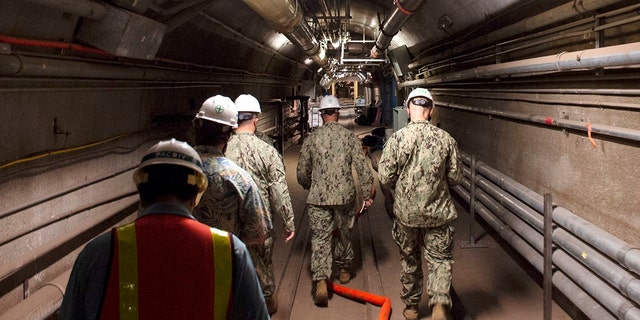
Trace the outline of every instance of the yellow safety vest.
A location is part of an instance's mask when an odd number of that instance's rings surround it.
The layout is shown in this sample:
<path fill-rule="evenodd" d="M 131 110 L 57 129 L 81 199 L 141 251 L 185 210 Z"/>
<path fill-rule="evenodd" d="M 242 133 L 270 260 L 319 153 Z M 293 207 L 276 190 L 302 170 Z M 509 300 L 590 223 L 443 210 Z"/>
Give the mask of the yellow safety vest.
<path fill-rule="evenodd" d="M 232 242 L 230 233 L 206 226 L 190 218 L 173 215 L 151 215 L 140 218 L 134 223 L 113 229 L 114 248 L 112 254 L 112 262 L 108 285 L 101 312 L 101 319 L 119 319 L 126 320 L 149 319 L 206 319 L 223 320 L 228 318 L 232 292 Z"/>

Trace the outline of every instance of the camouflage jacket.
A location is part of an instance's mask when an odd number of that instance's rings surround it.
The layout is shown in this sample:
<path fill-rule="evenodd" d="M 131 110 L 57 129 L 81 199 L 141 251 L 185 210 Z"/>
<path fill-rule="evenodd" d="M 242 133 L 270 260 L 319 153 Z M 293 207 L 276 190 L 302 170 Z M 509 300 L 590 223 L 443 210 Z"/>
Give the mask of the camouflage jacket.
<path fill-rule="evenodd" d="M 273 221 L 273 215 L 277 213 L 283 219 L 286 231 L 295 231 L 294 218 L 290 195 L 288 189 L 284 164 L 282 158 L 275 148 L 265 142 L 253 134 L 247 133 L 235 133 L 229 140 L 225 154 L 228 158 L 250 173 L 253 179 L 259 187 L 259 191 L 266 208 L 268 209 L 271 220 Z"/>
<path fill-rule="evenodd" d="M 204 172 L 208 179 L 209 186 L 203 195 L 201 201 L 194 211 L 194 216 L 200 221 L 214 227 L 234 233 L 246 244 L 261 244 L 272 229 L 272 224 L 267 211 L 261 199 L 258 187 L 248 173 L 223 155 L 217 148 L 206 146 L 195 146 L 196 150 L 202 159 Z"/>
<path fill-rule="evenodd" d="M 355 184 L 352 169 L 355 168 L 360 184 L 360 190 L 365 198 L 369 196 L 373 183 L 373 177 L 362 151 L 361 141 L 353 133 L 336 122 L 328 122 L 314 131 L 304 142 L 301 151 L 297 166 L 297 179 L 299 184 L 309 191 L 306 203 L 317 205 L 344 205 L 354 201 L 356 194 Z"/>
<path fill-rule="evenodd" d="M 462 165 L 458 155 L 457 143 L 447 132 L 435 126 L 430 125 L 427 121 L 414 121 L 392 135 L 385 144 L 379 164 L 378 172 L 381 185 L 395 190 L 394 215 L 404 225 L 414 227 L 432 227 L 441 225 L 457 217 L 456 211 L 449 192 L 449 186 L 460 183 L 463 173 Z"/>

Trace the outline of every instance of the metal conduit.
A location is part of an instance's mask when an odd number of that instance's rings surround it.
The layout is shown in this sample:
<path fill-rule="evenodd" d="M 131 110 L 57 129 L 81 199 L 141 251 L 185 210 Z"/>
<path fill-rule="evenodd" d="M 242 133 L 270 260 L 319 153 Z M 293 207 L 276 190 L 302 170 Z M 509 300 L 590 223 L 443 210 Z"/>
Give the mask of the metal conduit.
<path fill-rule="evenodd" d="M 554 241 L 577 260 L 588 267 L 610 283 L 613 286 L 636 303 L 640 304 L 640 280 L 619 265 L 614 263 L 609 259 L 596 250 L 587 245 L 578 238 L 561 228 L 556 228 L 553 235 Z"/>
<path fill-rule="evenodd" d="M 560 245 L 564 250 L 592 270 L 635 302 L 640 304 L 640 280 L 619 265 L 611 262 L 611 260 L 594 250 L 580 239 L 560 228 L 556 228 L 553 232 L 553 241 Z M 498 216 L 520 234 L 527 235 L 530 231 L 519 223 L 523 222 L 537 231 L 538 234 L 542 234 L 544 227 L 541 215 L 495 185 L 478 175 L 476 185 L 492 198 L 485 198 L 486 194 L 477 197 L 487 206 L 491 208 Z M 538 251 L 542 252 L 543 239 L 539 239 L 535 246 Z M 505 208 L 516 215 L 502 214 Z M 465 177 L 470 178 L 470 173 L 465 167 Z M 494 202 L 486 203 L 493 200 L 497 202 L 502 206 L 492 206 Z"/>
<path fill-rule="evenodd" d="M 552 282 L 557 289 L 561 292 L 580 310 L 587 316 L 592 319 L 612 320 L 616 318 L 610 314 L 607 310 L 601 307 L 597 301 L 587 294 L 560 270 L 556 270 L 552 277 Z M 474 206 L 477 213 L 504 239 L 518 252 L 539 272 L 543 273 L 543 261 L 542 256 L 525 241 L 521 238 L 506 225 L 496 217 L 485 206 L 478 202 Z M 470 199 L 470 194 L 461 185 L 453 186 L 453 190 L 469 203 Z"/>
<path fill-rule="evenodd" d="M 299 6 L 297 0 L 272 0 L 268 1 L 262 0 L 243 0 L 243 2 L 253 9 L 257 13 L 265 19 L 273 28 L 282 33 L 294 44 L 300 48 L 317 63 L 326 70 L 329 71 L 327 59 L 323 55 L 319 42 L 308 25 L 303 18 L 302 10 Z"/>
<path fill-rule="evenodd" d="M 585 36 L 590 33 L 601 31 L 640 20 L 640 17 L 636 17 L 620 20 L 612 23 L 600 24 L 596 27 L 592 26 L 596 19 L 601 19 L 607 17 L 634 11 L 640 6 L 636 4 L 621 9 L 608 12 L 599 15 L 576 21 L 565 23 L 560 26 L 543 31 L 498 43 L 491 47 L 480 48 L 474 52 L 470 52 L 456 56 L 453 60 L 457 60 L 460 62 L 442 64 L 442 62 L 431 62 L 428 57 L 421 59 L 408 65 L 409 68 L 420 68 L 419 73 L 429 73 L 438 69 L 449 67 L 461 63 L 467 63 L 483 59 L 494 57 L 538 45 L 545 42 L 580 36 L 581 37 Z M 500 50 L 497 53 L 495 49 L 518 42 L 522 42 L 534 38 L 539 38 L 550 35 L 560 34 L 564 30 L 570 29 L 585 24 L 590 24 L 587 28 L 581 31 L 573 32 L 550 37 L 544 40 L 540 40 L 513 47 L 506 50 Z M 492 53 L 462 61 L 464 57 L 474 56 L 484 51 L 491 51 Z M 430 67 L 436 65 L 438 67 Z"/>
<path fill-rule="evenodd" d="M 554 221 L 566 229 L 601 251 L 633 272 L 640 275 L 640 249 L 633 247 L 627 243 L 604 231 L 587 221 L 581 218 L 564 208 L 559 207 L 554 209 Z"/>
<path fill-rule="evenodd" d="M 467 111 L 471 112 L 496 116 L 509 119 L 513 119 L 521 121 L 547 125 L 551 126 L 589 132 L 588 124 L 591 132 L 608 136 L 634 141 L 640 141 L 640 130 L 617 127 L 565 119 L 553 118 L 546 116 L 538 116 L 529 114 L 483 109 L 459 104 L 449 103 L 435 103 L 442 107 L 446 107 L 454 109 Z M 539 213 L 544 210 L 538 209 Z"/>
<path fill-rule="evenodd" d="M 560 228 L 556 228 L 553 234 L 554 241 L 565 251 L 557 250 L 553 255 L 553 262 L 563 270 L 585 290 L 595 297 L 609 310 L 621 319 L 640 319 L 640 311 L 627 297 L 637 303 L 640 298 L 640 281 L 637 277 L 583 243 L 581 239 L 583 233 L 588 233 L 593 239 L 589 242 L 600 242 L 601 238 L 610 243 L 616 243 L 622 249 L 617 251 L 627 264 L 637 262 L 632 258 L 638 250 L 585 221 L 581 221 L 587 224 L 588 228 L 577 234 L 579 238 Z M 502 221 L 507 222 L 505 226 L 496 226 L 500 228 L 507 227 L 526 239 L 529 244 L 535 247 L 537 251 L 542 252 L 543 241 L 542 236 L 539 232 L 542 228 L 542 222 L 536 218 L 534 213 L 519 201 L 516 197 L 524 195 L 525 200 L 539 206 L 541 197 L 530 190 L 482 163 L 476 160 L 476 172 L 492 180 L 513 195 L 504 192 L 490 182 L 480 177 L 476 177 L 478 187 L 475 191 L 479 202 L 473 206 L 481 206 L 481 210 L 487 208 Z M 566 220 L 580 221 L 580 218 L 563 209 Z M 471 174 L 465 169 L 465 179 L 461 185 L 469 189 L 471 184 L 467 180 Z M 470 166 L 470 157 L 463 153 L 462 158 L 464 163 Z M 612 289 L 609 284 L 605 283 L 603 279 L 618 289 L 620 293 Z M 454 192 L 461 193 L 461 187 L 453 187 Z M 515 239 L 512 235 L 505 239 L 511 243 Z M 519 218 L 509 213 L 512 209 Z M 502 234 L 503 229 L 495 229 Z M 554 221 L 563 219 L 556 219 L 554 210 Z M 483 219 L 488 214 L 484 212 Z M 490 223 L 495 228 L 496 223 Z M 580 229 L 574 226 L 573 230 Z M 569 298 L 573 301 L 572 294 Z"/>
<path fill-rule="evenodd" d="M 559 104 L 581 106 L 589 106 L 601 108 L 626 109 L 640 109 L 640 103 L 603 102 L 600 101 L 592 102 L 576 100 L 543 99 L 539 97 L 533 98 L 510 98 L 503 96 L 496 96 L 488 94 L 483 94 L 487 92 L 482 90 L 482 93 L 466 94 L 444 93 L 440 93 L 437 95 L 443 95 L 455 97 L 471 98 L 493 100 L 516 102 L 526 102 L 538 104 Z M 431 91 L 432 95 L 435 92 Z"/>
<path fill-rule="evenodd" d="M 474 68 L 432 77 L 403 82 L 397 86 L 401 87 L 416 86 L 445 82 L 479 78 L 491 78 L 499 76 L 540 73 L 547 72 L 558 72 L 582 70 L 611 67 L 619 67 L 640 64 L 640 43 L 626 44 L 586 50 L 570 52 L 563 52 L 553 55 L 476 67 Z"/>
<path fill-rule="evenodd" d="M 561 207 L 554 208 L 554 221 L 584 241 L 640 276 L 640 249 L 632 247 L 627 243 Z M 544 212 L 544 206 L 543 197 L 507 176 L 492 168 L 480 161 L 476 161 L 476 172 L 487 178 L 500 187 L 539 212 Z M 463 153 L 461 160 L 469 166 L 471 162 L 471 157 Z"/>
<path fill-rule="evenodd" d="M 59 237 L 48 242 L 44 245 L 39 247 L 29 254 L 5 264 L 0 267 L 0 283 L 1 283 L 26 265 L 40 258 L 46 254 L 61 246 L 65 243 L 75 238 L 84 231 L 89 229 L 112 217 L 106 217 L 103 221 L 98 217 L 83 223 L 85 224 L 75 226 L 76 230 L 81 230 L 74 233 L 69 233 L 63 234 Z M 123 208 L 125 212 L 134 211 L 137 209 L 139 199 L 136 194 L 134 194 L 126 198 L 118 198 L 114 201 L 109 203 L 101 203 L 104 204 L 119 205 Z M 117 212 L 116 214 L 121 214 L 121 212 Z"/>
<path fill-rule="evenodd" d="M 496 42 L 514 36 L 512 35 L 529 33 L 540 28 L 564 21 L 580 15 L 622 2 L 622 0 L 582 0 L 578 2 L 574 1 L 570 1 L 565 4 L 537 15 L 521 20 L 518 22 L 484 35 L 478 38 L 464 41 L 459 45 L 450 50 L 455 53 L 467 51 L 473 48 Z"/>
<path fill-rule="evenodd" d="M 265 85 L 286 85 L 285 80 L 266 78 L 256 79 L 248 78 L 243 74 L 231 74 L 217 75 L 207 71 L 185 71 L 176 69 L 150 66 L 92 62 L 77 60 L 67 60 L 52 58 L 45 58 L 20 55 L 0 55 L 0 76 L 39 77 L 52 77 L 129 80 L 147 80 L 160 81 L 165 80 L 195 82 L 202 81 L 221 83 L 259 83 Z"/>
<path fill-rule="evenodd" d="M 553 254 L 553 263 L 558 267 L 563 270 L 585 291 L 594 297 L 600 304 L 604 306 L 612 313 L 616 315 L 618 319 L 633 320 L 640 319 L 640 310 L 615 290 L 605 283 L 602 280 L 561 250 L 555 250 Z"/>
<path fill-rule="evenodd" d="M 60 307 L 71 271 L 67 270 L 50 282 L 44 284 L 40 289 L 36 291 L 27 298 L 0 315 L 0 320 L 31 319 L 46 319 L 53 315 Z"/>
<path fill-rule="evenodd" d="M 568 94 L 583 95 L 587 94 L 594 95 L 609 95 L 636 96 L 640 95 L 640 90 L 636 89 L 590 89 L 572 88 L 544 89 L 529 88 L 525 89 L 500 89 L 492 90 L 493 93 L 531 93 L 554 94 Z M 445 92 L 479 92 L 483 93 L 487 90 L 471 89 L 462 89 L 456 88 L 454 89 L 434 89 L 429 91 L 433 94 L 448 94 Z"/>
<path fill-rule="evenodd" d="M 380 33 L 377 38 L 374 46 L 371 50 L 371 57 L 376 58 L 380 55 L 379 54 L 388 48 L 393 37 L 399 32 L 401 28 L 415 11 L 419 10 L 427 0 L 394 0 L 395 8 L 386 20 L 381 28 Z"/>
<path fill-rule="evenodd" d="M 601 305 L 605 307 L 620 319 L 640 319 L 640 310 L 634 307 L 632 303 L 587 269 L 561 250 L 555 250 L 552 256 L 553 263 L 558 267 L 584 290 L 597 299 Z M 543 251 L 543 236 L 537 231 L 512 214 L 505 208 L 481 190 L 476 190 L 477 198 L 502 221 L 520 236 L 528 243 L 534 247 L 539 253 Z"/>

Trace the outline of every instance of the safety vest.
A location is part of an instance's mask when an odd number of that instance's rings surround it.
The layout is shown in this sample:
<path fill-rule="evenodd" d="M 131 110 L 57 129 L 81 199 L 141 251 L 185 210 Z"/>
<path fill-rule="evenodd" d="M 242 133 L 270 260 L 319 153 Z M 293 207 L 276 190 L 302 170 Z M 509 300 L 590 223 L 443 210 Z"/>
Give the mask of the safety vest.
<path fill-rule="evenodd" d="M 206 319 L 221 320 L 228 319 L 232 290 L 232 243 L 230 233 L 206 226 L 192 219 L 174 215 L 150 215 L 139 218 L 135 222 L 112 230 L 113 242 L 111 268 L 101 312 L 101 319 L 118 319 L 125 320 L 148 319 Z"/>

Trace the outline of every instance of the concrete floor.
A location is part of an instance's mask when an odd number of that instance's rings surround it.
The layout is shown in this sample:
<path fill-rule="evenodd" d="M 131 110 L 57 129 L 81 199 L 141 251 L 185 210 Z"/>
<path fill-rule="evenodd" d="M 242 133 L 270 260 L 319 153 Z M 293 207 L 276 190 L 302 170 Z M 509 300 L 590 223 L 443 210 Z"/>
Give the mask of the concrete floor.
<path fill-rule="evenodd" d="M 494 237 L 475 224 L 474 229 L 477 246 L 469 246 L 469 215 L 464 205 L 458 205 L 459 217 L 454 224 L 456 228 L 454 256 L 455 261 L 453 278 L 454 310 L 451 319 L 501 320 L 524 319 L 543 319 L 543 292 L 541 286 L 495 241 Z M 285 243 L 282 235 L 277 238 L 274 250 L 274 267 L 276 271 L 278 310 L 271 318 L 278 320 L 293 319 L 297 320 L 330 319 L 350 320 L 355 319 L 378 319 L 380 307 L 331 294 L 328 307 L 320 308 L 314 305 L 312 299 L 312 284 L 310 270 L 310 235 L 307 216 L 304 211 L 307 192 L 297 184 L 295 173 L 300 146 L 295 145 L 288 148 L 284 155 L 287 179 L 295 213 L 296 235 L 293 241 Z M 390 298 L 392 305 L 391 319 L 403 319 L 402 312 L 404 305 L 399 299 L 400 283 L 400 262 L 397 248 L 391 237 L 392 221 L 385 212 L 382 193 L 378 192 L 376 199 L 366 215 L 360 218 L 351 233 L 356 255 L 353 268 L 355 275 L 347 287 Z M 370 131 L 372 127 L 355 126 L 353 112 L 341 112 L 341 124 L 353 130 L 361 137 Z M 552 319 L 572 319 L 558 305 L 553 303 Z M 427 305 L 427 299 L 424 295 L 420 305 L 420 319 L 430 319 L 430 311 Z M 277 234 L 281 235 L 282 222 L 276 218 L 274 224 Z M 376 179 L 376 189 L 380 189 Z"/>

